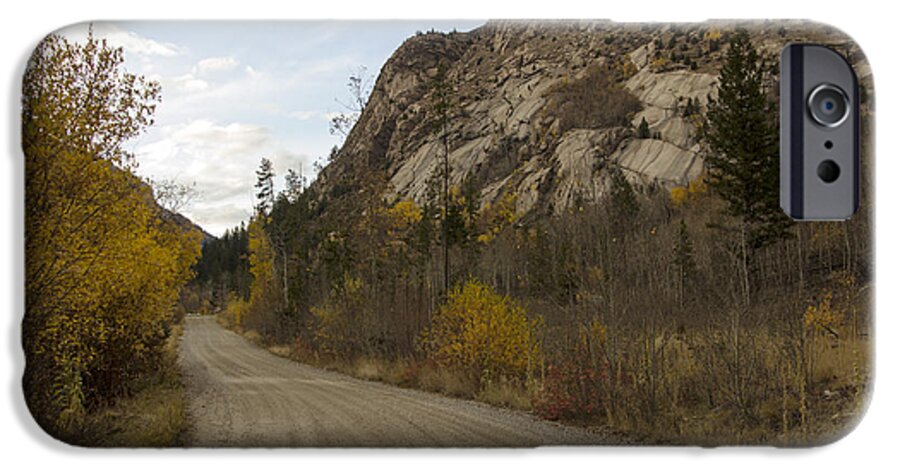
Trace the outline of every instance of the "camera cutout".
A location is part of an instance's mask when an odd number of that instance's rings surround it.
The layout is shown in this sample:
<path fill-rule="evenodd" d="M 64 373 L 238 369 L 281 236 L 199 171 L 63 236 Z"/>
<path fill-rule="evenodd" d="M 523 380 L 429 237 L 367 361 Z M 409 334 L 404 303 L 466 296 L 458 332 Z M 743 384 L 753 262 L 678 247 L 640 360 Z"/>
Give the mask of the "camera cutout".
<path fill-rule="evenodd" d="M 822 181 L 826 183 L 832 183 L 838 179 L 840 175 L 840 166 L 832 160 L 824 160 L 818 165 L 817 174 Z"/>

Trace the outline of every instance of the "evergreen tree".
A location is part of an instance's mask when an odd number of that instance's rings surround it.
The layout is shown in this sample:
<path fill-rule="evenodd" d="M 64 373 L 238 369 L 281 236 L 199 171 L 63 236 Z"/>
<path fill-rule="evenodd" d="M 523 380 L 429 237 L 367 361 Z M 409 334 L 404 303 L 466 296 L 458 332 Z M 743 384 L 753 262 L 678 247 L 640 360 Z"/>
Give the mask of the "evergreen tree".
<path fill-rule="evenodd" d="M 285 190 L 283 194 L 288 203 L 295 203 L 299 198 L 303 191 L 306 184 L 306 180 L 301 173 L 293 169 L 289 169 L 287 174 L 285 176 Z"/>
<path fill-rule="evenodd" d="M 677 286 L 679 297 L 679 304 L 683 309 L 686 297 L 686 287 L 688 280 L 692 277 L 696 270 L 696 266 L 693 255 L 693 244 L 685 221 L 681 219 L 673 253 L 673 264 L 676 270 Z"/>
<path fill-rule="evenodd" d="M 630 223 L 638 214 L 640 207 L 634 189 L 625 176 L 621 169 L 617 167 L 611 167 L 610 172 L 611 183 L 610 196 L 611 208 L 614 220 L 619 224 L 623 224 Z"/>
<path fill-rule="evenodd" d="M 683 117 L 688 118 L 700 112 L 699 107 L 699 99 L 696 101 L 693 100 L 693 98 L 689 97 L 686 105 L 683 111 Z"/>
<path fill-rule="evenodd" d="M 645 117 L 642 117 L 641 121 L 638 128 L 638 138 L 642 139 L 646 139 L 651 137 L 651 135 L 648 122 L 647 122 Z"/>
<path fill-rule="evenodd" d="M 717 99 L 710 101 L 705 136 L 710 149 L 706 158 L 712 188 L 728 203 L 727 213 L 739 219 L 741 233 L 748 249 L 752 251 L 786 235 L 790 222 L 779 206 L 779 140 L 776 105 L 767 92 L 765 65 L 751 43 L 747 32 L 742 30 L 733 35 L 720 73 Z"/>
<path fill-rule="evenodd" d="M 274 188 L 274 180 L 275 174 L 272 162 L 266 158 L 262 158 L 259 169 L 256 171 L 257 179 L 255 186 L 257 190 L 256 196 L 257 200 L 256 210 L 257 214 L 268 214 L 273 206 L 275 197 Z"/>
<path fill-rule="evenodd" d="M 450 267 L 449 254 L 450 234 L 448 217 L 450 210 L 450 191 L 449 187 L 450 169 L 449 157 L 450 149 L 450 139 L 449 132 L 450 116 L 453 88 L 448 76 L 446 64 L 442 63 L 438 66 L 437 73 L 430 83 L 431 99 L 431 119 L 433 131 L 441 141 L 442 153 L 442 168 L 441 172 L 442 184 L 442 240 L 444 283 L 444 292 L 449 294 L 450 286 Z"/>

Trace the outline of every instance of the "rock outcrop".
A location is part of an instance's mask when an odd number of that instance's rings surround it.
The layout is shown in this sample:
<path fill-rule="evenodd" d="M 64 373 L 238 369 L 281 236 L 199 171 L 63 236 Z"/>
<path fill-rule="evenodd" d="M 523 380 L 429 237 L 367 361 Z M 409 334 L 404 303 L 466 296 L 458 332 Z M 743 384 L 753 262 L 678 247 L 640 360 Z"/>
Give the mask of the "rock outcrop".
<path fill-rule="evenodd" d="M 725 40 L 735 24 L 659 25 L 623 25 L 606 22 L 493 22 L 467 33 L 428 33 L 409 38 L 385 64 L 364 112 L 334 160 L 323 171 L 315 184 L 323 194 L 349 192 L 365 172 L 383 172 L 392 194 L 422 202 L 427 196 L 429 180 L 443 163 L 443 145 L 434 129 L 430 85 L 443 67 L 453 88 L 449 138 L 450 181 L 454 185 L 475 185 L 482 204 L 492 202 L 506 193 L 516 193 L 518 212 L 558 213 L 578 201 L 594 201 L 606 193 L 610 166 L 617 166 L 634 182 L 667 186 L 684 185 L 702 173 L 703 165 L 698 129 L 710 98 L 714 98 L 717 75 L 727 47 Z M 640 101 L 640 111 L 623 116 L 620 123 L 609 126 L 579 125 L 563 130 L 559 113 L 552 105 L 552 95 L 591 74 L 592 67 L 602 67 L 618 89 L 624 90 Z M 773 59 L 782 45 L 791 40 L 813 40 L 848 45 L 848 38 L 828 28 L 807 24 L 785 31 L 778 25 L 746 25 L 761 50 Z M 645 119 L 650 133 L 637 132 Z"/>

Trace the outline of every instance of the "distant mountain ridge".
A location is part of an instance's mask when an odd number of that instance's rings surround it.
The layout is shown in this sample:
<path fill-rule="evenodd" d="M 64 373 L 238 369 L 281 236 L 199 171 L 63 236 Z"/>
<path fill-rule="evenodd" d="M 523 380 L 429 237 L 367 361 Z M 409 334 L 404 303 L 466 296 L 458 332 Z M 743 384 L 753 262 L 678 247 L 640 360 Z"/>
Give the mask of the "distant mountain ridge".
<path fill-rule="evenodd" d="M 205 244 L 208 242 L 217 238 L 206 231 L 200 226 L 187 217 L 177 212 L 174 212 L 164 208 L 160 207 L 160 213 L 162 218 L 175 222 L 179 226 L 185 229 L 191 230 L 198 230 L 201 234 L 201 244 Z"/>

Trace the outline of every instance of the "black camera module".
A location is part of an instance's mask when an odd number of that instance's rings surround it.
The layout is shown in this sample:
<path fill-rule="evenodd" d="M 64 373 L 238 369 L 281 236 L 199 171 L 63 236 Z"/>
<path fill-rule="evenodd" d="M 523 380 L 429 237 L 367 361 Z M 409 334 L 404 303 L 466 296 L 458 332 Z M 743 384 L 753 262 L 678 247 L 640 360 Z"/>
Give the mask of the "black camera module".
<path fill-rule="evenodd" d="M 780 204 L 787 214 L 797 220 L 845 220 L 854 214 L 859 206 L 860 165 L 859 160 L 859 83 L 852 67 L 846 58 L 831 48 L 822 45 L 796 43 L 785 46 L 781 55 L 779 94 L 780 106 L 780 188 Z"/>
<path fill-rule="evenodd" d="M 820 125 L 827 127 L 837 127 L 845 121 L 849 114 L 850 109 L 848 97 L 840 88 L 826 83 L 815 88 L 809 95 L 808 106 L 812 118 Z"/>

